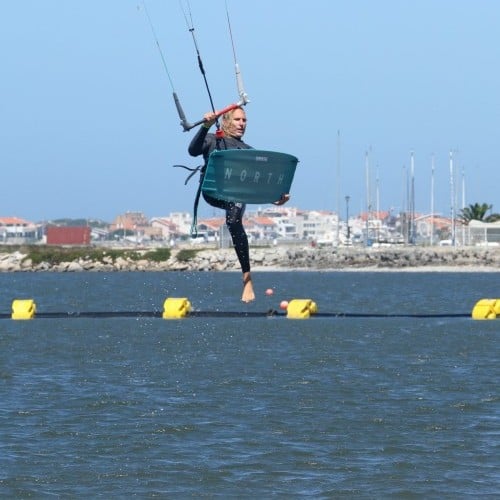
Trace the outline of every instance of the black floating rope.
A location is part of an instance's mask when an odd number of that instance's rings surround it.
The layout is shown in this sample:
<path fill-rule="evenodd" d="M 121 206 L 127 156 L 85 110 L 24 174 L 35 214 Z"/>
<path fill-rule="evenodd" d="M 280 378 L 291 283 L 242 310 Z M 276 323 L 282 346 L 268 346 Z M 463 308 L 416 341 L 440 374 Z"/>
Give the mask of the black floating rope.
<path fill-rule="evenodd" d="M 60 318 L 60 319 L 73 318 L 163 318 L 163 311 L 85 311 L 79 312 L 75 311 L 73 312 L 37 312 L 33 318 L 47 319 Z M 422 314 L 390 313 L 357 313 L 327 312 L 319 313 L 310 315 L 310 318 L 390 318 L 471 318 L 471 313 L 426 313 Z M 286 317 L 286 313 L 272 309 L 263 312 L 247 311 L 191 311 L 185 317 L 218 318 Z M 0 319 L 11 319 L 11 314 L 4 313 L 0 313 Z"/>
<path fill-rule="evenodd" d="M 317 313 L 310 316 L 323 317 L 335 317 L 358 318 L 448 318 L 471 317 L 471 313 L 427 313 L 421 314 L 399 313 L 325 313 Z"/>

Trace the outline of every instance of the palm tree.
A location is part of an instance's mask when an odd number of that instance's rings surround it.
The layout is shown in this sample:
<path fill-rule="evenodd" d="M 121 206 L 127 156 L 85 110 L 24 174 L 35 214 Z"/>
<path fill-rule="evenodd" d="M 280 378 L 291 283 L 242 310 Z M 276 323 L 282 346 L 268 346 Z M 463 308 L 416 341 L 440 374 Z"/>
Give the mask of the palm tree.
<path fill-rule="evenodd" d="M 480 203 L 474 203 L 460 210 L 459 219 L 466 225 L 472 220 L 477 220 L 485 222 L 494 222 L 500 219 L 500 214 L 494 213 L 486 216 L 487 211 L 492 210 L 493 206 L 486 203 L 478 204 Z"/>
<path fill-rule="evenodd" d="M 496 213 L 494 213 L 490 215 L 484 220 L 487 222 L 495 222 L 500 220 L 500 214 Z"/>

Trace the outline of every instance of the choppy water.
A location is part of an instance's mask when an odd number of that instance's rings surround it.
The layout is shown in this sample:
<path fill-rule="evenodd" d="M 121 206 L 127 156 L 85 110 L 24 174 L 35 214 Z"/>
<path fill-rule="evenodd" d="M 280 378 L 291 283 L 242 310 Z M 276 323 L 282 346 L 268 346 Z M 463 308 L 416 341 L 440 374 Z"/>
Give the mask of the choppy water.
<path fill-rule="evenodd" d="M 41 312 L 161 310 L 166 297 L 188 297 L 196 309 L 211 311 L 261 311 L 277 307 L 282 298 L 313 298 L 322 312 L 440 314 L 446 317 L 396 318 L 314 318 L 296 321 L 283 318 L 197 317 L 168 321 L 152 318 L 37 318 L 31 321 L 0 320 L 0 494 L 4 497 L 44 497 L 283 498 L 455 498 L 500 497 L 500 321 L 476 321 L 451 315 L 470 312 L 479 298 L 500 296 L 500 276 L 495 273 L 268 273 L 255 273 L 258 301 L 250 306 L 239 303 L 240 276 L 233 273 L 0 274 L 0 312 L 8 313 L 14 298 L 33 298 Z M 264 296 L 266 287 L 276 290 L 272 297 Z"/>

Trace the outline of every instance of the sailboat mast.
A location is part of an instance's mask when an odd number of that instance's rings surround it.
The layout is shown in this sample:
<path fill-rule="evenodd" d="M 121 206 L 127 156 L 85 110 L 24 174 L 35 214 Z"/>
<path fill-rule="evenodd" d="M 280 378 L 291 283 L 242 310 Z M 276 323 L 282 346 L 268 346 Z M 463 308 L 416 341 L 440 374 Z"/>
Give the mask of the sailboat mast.
<path fill-rule="evenodd" d="M 337 227 L 336 236 L 337 246 L 340 242 L 340 193 L 341 191 L 340 186 L 340 182 L 341 177 L 340 172 L 340 130 L 338 130 L 337 135 L 337 183 L 336 181 L 337 187 Z M 347 223 L 348 225 L 348 220 Z"/>
<path fill-rule="evenodd" d="M 408 174 L 405 164 L 402 167 L 402 185 L 403 196 L 402 200 L 401 221 L 402 219 L 401 229 L 402 235 L 404 239 L 405 244 L 408 244 L 409 239 L 408 236 L 408 190 L 409 192 L 408 183 Z"/>
<path fill-rule="evenodd" d="M 455 201 L 454 182 L 453 159 L 453 153 L 450 149 L 449 156 L 450 182 L 450 191 L 451 213 L 451 234 L 452 246 L 455 246 Z"/>
<path fill-rule="evenodd" d="M 370 190 L 369 167 L 369 161 L 368 152 L 365 152 L 365 165 L 366 187 L 366 208 L 367 212 L 366 217 L 366 246 L 370 245 L 369 244 L 369 231 L 370 213 L 371 209 Z"/>
<path fill-rule="evenodd" d="M 434 160 L 434 155 L 432 155 L 431 162 L 431 205 L 430 210 L 431 222 L 430 239 L 430 243 L 431 247 L 433 245 L 434 227 L 434 167 L 435 169 Z"/>
<path fill-rule="evenodd" d="M 410 233 L 410 243 L 415 245 L 415 203 L 414 196 L 415 198 L 414 181 L 414 155 L 412 150 L 410 161 L 410 221 L 410 225 L 409 229 Z"/>
<path fill-rule="evenodd" d="M 466 202 L 465 199 L 465 174 L 463 166 L 462 169 L 462 214 L 465 207 Z M 462 223 L 461 227 L 462 235 L 462 245 L 465 245 L 465 227 Z"/>

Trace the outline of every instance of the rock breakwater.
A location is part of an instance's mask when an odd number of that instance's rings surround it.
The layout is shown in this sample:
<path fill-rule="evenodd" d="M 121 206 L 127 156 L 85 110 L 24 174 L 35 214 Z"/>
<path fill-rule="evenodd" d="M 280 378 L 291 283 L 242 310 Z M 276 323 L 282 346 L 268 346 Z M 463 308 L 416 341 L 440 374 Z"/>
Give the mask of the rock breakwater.
<path fill-rule="evenodd" d="M 500 272 L 500 248 L 464 247 L 451 248 L 441 247 L 410 247 L 364 248 L 351 247 L 343 248 L 299 246 L 278 246 L 267 248 L 251 248 L 252 266 L 254 270 L 290 270 L 294 269 L 313 270 L 436 270 L 463 271 L 472 270 Z M 123 257 L 110 257 L 97 261 L 82 257 L 71 261 L 54 264 L 47 262 L 33 263 L 27 254 L 20 251 L 3 253 L 0 247 L 0 272 L 50 272 L 173 271 L 234 271 L 240 269 L 233 249 L 199 249 L 191 259 L 178 259 L 179 252 L 173 249 L 169 259 L 159 262 L 146 259 L 134 259 Z"/>

